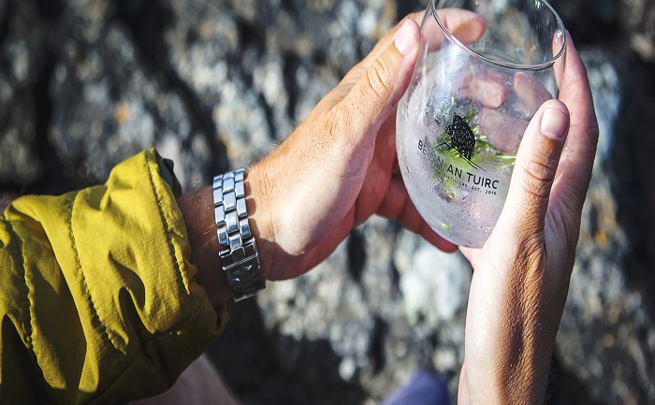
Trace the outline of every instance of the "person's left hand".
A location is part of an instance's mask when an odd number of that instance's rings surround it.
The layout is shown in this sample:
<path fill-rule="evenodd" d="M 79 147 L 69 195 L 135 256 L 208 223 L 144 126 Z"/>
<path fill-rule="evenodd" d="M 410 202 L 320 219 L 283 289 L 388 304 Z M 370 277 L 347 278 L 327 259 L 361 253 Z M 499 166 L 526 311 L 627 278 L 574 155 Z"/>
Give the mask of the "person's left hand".
<path fill-rule="evenodd" d="M 249 210 L 260 253 L 265 278 L 274 280 L 292 278 L 308 271 L 328 256 L 356 225 L 360 224 L 375 213 L 397 221 L 405 227 L 417 233 L 442 250 L 453 251 L 456 247 L 440 237 L 423 221 L 410 200 L 400 177 L 392 173 L 396 162 L 395 137 L 395 106 L 408 86 L 417 58 L 420 33 L 418 24 L 424 13 L 416 13 L 405 18 L 381 40 L 370 54 L 347 74 L 338 86 L 325 97 L 288 139 L 266 158 L 251 168 L 246 179 L 247 195 L 251 196 Z M 452 30 L 469 29 L 475 36 L 483 32 L 479 17 L 459 10 L 447 10 L 443 17 Z"/>
<path fill-rule="evenodd" d="M 465 337 L 465 358 L 460 377 L 457 403 L 544 403 L 550 363 L 573 269 L 583 206 L 590 181 L 599 132 L 591 92 L 584 65 L 569 35 L 563 70 L 555 68 L 560 100 L 549 100 L 536 112 L 521 141 L 506 202 L 497 224 L 482 249 L 461 248 L 474 268 L 467 310 Z"/>

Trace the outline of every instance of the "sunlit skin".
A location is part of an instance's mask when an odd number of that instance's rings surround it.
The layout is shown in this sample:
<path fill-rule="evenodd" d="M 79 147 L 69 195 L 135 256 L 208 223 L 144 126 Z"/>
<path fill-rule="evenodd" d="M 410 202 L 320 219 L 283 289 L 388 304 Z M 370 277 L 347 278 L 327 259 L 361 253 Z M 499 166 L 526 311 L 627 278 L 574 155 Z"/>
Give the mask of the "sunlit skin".
<path fill-rule="evenodd" d="M 482 249 L 461 249 L 475 269 L 468 304 L 465 346 L 465 360 L 461 372 L 458 396 L 460 403 L 542 403 L 556 334 L 567 293 L 579 229 L 582 206 L 588 185 L 598 136 L 598 130 L 585 69 L 569 37 L 565 71 L 556 72 L 561 99 L 548 101 L 534 116 L 521 143 L 506 205 L 496 228 Z M 348 73 L 337 87 L 324 98 L 289 138 L 269 156 L 251 168 L 246 180 L 249 209 L 265 276 L 270 280 L 281 280 L 304 274 L 328 256 L 353 228 L 375 214 L 395 220 L 443 250 L 452 251 L 455 247 L 437 236 L 420 217 L 410 200 L 400 177 L 396 176 L 395 131 L 395 106 L 406 88 L 416 60 L 421 13 L 409 16 L 385 36 L 368 56 Z M 217 278 L 217 243 L 212 225 L 210 189 L 204 189 L 180 201 L 192 238 L 194 259 L 201 268 L 201 280 L 215 301 L 220 302 L 230 296 L 224 281 Z M 449 11 L 442 16 L 452 30 L 472 29 L 476 38 L 485 26 L 469 13 Z M 414 42 L 405 56 L 393 44 L 395 32 L 405 23 Z M 565 129 L 557 136 L 552 134 L 553 121 Z M 439 263 L 434 263 L 434 271 L 439 271 Z"/>
<path fill-rule="evenodd" d="M 589 182 L 598 136 L 598 129 L 585 69 L 569 36 L 565 70 L 556 72 L 561 98 L 547 101 L 539 108 L 526 131 L 517 154 L 513 178 L 502 215 L 483 249 L 460 249 L 475 268 L 468 303 L 465 337 L 465 359 L 461 369 L 458 403 L 542 403 L 556 334 L 567 295 L 579 232 L 581 212 Z M 397 172 L 395 145 L 395 106 L 407 87 L 416 62 L 423 13 L 409 15 L 383 37 L 371 53 L 345 76 L 341 83 L 321 101 L 298 128 L 274 152 L 251 168 L 246 178 L 247 205 L 265 277 L 270 280 L 280 280 L 301 276 L 330 255 L 354 227 L 375 215 L 391 218 L 444 251 L 453 252 L 457 247 L 436 235 L 417 213 Z M 178 199 L 192 249 L 192 260 L 199 270 L 197 279 L 216 307 L 222 304 L 231 294 L 219 267 L 211 188 L 207 187 Z M 449 29 L 465 37 L 478 38 L 485 27 L 483 21 L 470 12 L 442 9 L 440 16 Z M 435 273 L 441 263 L 433 263 Z"/>

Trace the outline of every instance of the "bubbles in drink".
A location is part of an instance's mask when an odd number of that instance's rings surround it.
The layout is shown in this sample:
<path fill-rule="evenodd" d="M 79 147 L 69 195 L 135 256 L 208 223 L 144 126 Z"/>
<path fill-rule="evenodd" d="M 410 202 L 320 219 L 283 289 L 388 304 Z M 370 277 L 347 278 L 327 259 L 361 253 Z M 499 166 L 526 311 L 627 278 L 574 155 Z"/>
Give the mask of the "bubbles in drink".
<path fill-rule="evenodd" d="M 448 240 L 461 245 L 476 247 L 482 246 L 492 231 L 503 208 L 512 174 L 516 152 L 529 121 L 543 102 L 556 95 L 555 64 L 563 53 L 565 32 L 560 20 L 551 8 L 544 2 L 465 2 L 445 0 L 438 2 L 429 2 L 428 10 L 421 26 L 421 44 L 415 71 L 408 90 L 398 106 L 397 119 L 397 152 L 402 175 L 411 199 L 427 223 Z M 451 7 L 463 8 L 481 17 L 484 22 L 482 31 L 461 29 L 450 32 L 437 14 L 437 10 Z"/>
<path fill-rule="evenodd" d="M 474 79 L 466 81 L 457 89 L 446 86 L 441 75 L 423 75 L 420 81 L 415 81 L 399 105 L 397 120 L 397 150 L 403 178 L 409 194 L 422 217 L 436 232 L 456 244 L 473 247 L 481 247 L 493 229 L 503 207 L 512 174 L 515 154 L 530 117 L 534 114 L 533 99 L 529 105 L 514 92 L 513 77 L 509 76 L 502 82 L 496 77 L 489 81 L 482 72 L 475 72 Z"/>

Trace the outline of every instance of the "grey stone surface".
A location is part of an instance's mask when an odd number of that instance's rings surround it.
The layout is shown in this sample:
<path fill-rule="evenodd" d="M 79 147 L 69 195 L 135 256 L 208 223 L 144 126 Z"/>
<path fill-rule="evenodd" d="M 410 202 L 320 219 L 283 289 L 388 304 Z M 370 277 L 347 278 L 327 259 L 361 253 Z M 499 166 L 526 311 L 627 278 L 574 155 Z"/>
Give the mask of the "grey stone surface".
<path fill-rule="evenodd" d="M 590 394 L 597 402 L 612 403 L 653 403 L 655 399 L 655 364 L 652 359 L 655 352 L 655 321 L 649 308 L 647 291 L 631 285 L 623 269 L 629 264 L 632 239 L 629 230 L 618 215 L 619 206 L 614 193 L 618 190 L 627 192 L 621 173 L 614 172 L 609 164 L 620 141 L 612 127 L 620 121 L 621 90 L 618 74 L 607 56 L 599 48 L 592 48 L 582 53 L 593 89 L 602 137 L 598 150 L 593 179 L 583 213 L 582 229 L 574 272 L 571 283 L 569 296 L 558 338 L 558 351 L 561 362 L 589 387 Z"/>
<path fill-rule="evenodd" d="M 38 71 L 43 61 L 42 53 L 44 48 L 39 41 L 44 33 L 36 27 L 33 31 L 29 29 L 29 23 L 34 20 L 38 12 L 33 4 L 18 3 L 14 5 L 0 4 L 0 20 L 5 31 L 4 39 L 0 44 L 0 112 L 0 182 L 24 184 L 36 181 L 43 168 L 34 146 L 36 135 L 36 114 L 32 90 L 38 79 Z"/>
<path fill-rule="evenodd" d="M 103 180 L 113 165 L 141 149 L 153 147 L 176 162 L 176 172 L 186 189 L 208 182 L 211 175 L 228 167 L 253 163 L 281 143 L 352 66 L 372 49 L 376 39 L 406 12 L 423 8 L 426 2 L 381 0 L 132 0 L 0 0 L 0 192 L 62 192 Z M 210 351 L 227 380 L 245 404 L 272 403 L 303 404 L 376 403 L 420 368 L 433 368 L 445 376 L 454 395 L 463 354 L 464 324 L 471 269 L 460 254 L 443 254 L 416 236 L 383 219 L 377 217 L 357 228 L 327 261 L 295 281 L 272 283 L 257 299 L 231 306 L 232 322 Z M 587 1 L 554 1 L 586 62 L 602 133 L 593 178 L 585 208 L 575 269 L 557 343 L 549 403 L 655 404 L 655 225 L 654 159 L 655 97 L 653 58 L 654 0 Z"/>
<path fill-rule="evenodd" d="M 123 23 L 104 19 L 105 13 L 111 13 L 111 6 L 104 2 L 95 2 L 90 5 L 74 2 L 66 17 L 73 21 L 79 21 L 81 34 L 67 37 L 59 50 L 59 57 L 51 80 L 53 112 L 49 137 L 58 155 L 68 165 L 63 168 L 73 176 L 77 176 L 90 183 L 106 178 L 111 167 L 127 157 L 145 148 L 158 147 L 159 151 L 177 162 L 176 172 L 184 186 L 201 183 L 204 173 L 210 159 L 210 149 L 199 125 L 193 122 L 194 117 L 183 97 L 153 71 L 153 67 L 144 62 L 131 30 Z M 71 32 L 77 32 L 77 24 L 72 24 Z"/>

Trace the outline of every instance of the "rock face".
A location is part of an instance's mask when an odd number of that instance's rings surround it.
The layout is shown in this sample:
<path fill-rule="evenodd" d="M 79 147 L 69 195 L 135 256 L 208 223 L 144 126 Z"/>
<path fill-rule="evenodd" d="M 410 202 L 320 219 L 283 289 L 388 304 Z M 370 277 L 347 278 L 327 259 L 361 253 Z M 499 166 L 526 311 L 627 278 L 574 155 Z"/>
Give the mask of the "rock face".
<path fill-rule="evenodd" d="M 141 149 L 153 146 L 176 162 L 176 171 L 185 189 L 207 182 L 213 173 L 256 161 L 280 143 L 352 66 L 372 49 L 376 39 L 407 12 L 424 8 L 423 2 L 382 0 L 159 0 L 155 1 L 67 0 L 0 0 L 0 192 L 59 193 L 103 180 L 113 165 Z M 271 283 L 257 299 L 231 306 L 232 322 L 210 351 L 227 380 L 244 403 L 377 403 L 420 368 L 434 368 L 446 378 L 454 395 L 463 354 L 464 324 L 471 269 L 459 254 L 444 255 L 414 235 L 385 220 L 376 218 L 354 230 L 333 255 L 313 271 L 294 281 Z M 655 219 L 654 159 L 655 109 L 655 2 L 651 0 L 555 2 L 587 65 L 602 134 L 585 210 L 575 269 L 558 339 L 550 388 L 549 403 L 655 404 Z"/>

